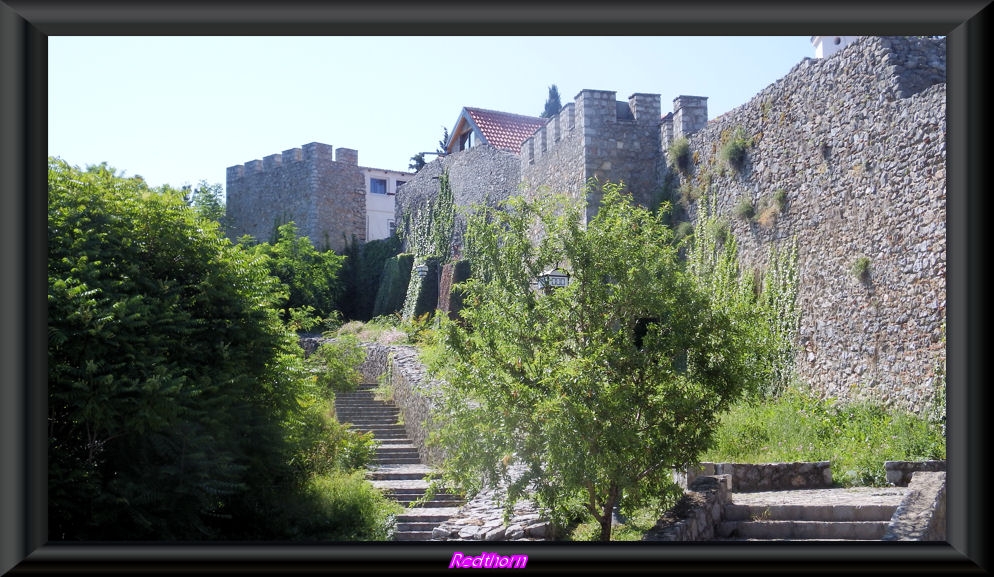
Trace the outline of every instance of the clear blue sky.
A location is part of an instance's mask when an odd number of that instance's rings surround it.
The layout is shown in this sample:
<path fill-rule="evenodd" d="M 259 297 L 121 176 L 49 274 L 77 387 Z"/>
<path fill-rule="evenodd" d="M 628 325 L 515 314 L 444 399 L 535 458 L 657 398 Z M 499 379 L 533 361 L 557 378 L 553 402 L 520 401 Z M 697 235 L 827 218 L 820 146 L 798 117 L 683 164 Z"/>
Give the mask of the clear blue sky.
<path fill-rule="evenodd" d="M 464 105 L 537 116 L 543 109 L 550 84 L 557 84 L 564 105 L 583 89 L 613 90 L 621 101 L 633 93 L 660 93 L 664 115 L 677 95 L 707 96 L 711 119 L 744 103 L 814 52 L 809 36 L 773 37 L 347 37 L 82 37 L 54 36 L 49 38 L 49 153 L 79 167 L 106 162 L 128 176 L 142 175 L 151 186 L 225 182 L 225 168 L 315 141 L 358 150 L 361 166 L 407 171 L 412 154 L 435 150 L 444 128 L 451 128 Z"/>

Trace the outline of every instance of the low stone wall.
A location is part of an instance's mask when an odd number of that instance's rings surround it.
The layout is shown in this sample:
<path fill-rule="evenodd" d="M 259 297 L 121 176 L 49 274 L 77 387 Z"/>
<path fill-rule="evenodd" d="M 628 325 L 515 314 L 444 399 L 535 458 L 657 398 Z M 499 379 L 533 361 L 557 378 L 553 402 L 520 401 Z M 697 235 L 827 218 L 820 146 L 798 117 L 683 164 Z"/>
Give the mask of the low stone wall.
<path fill-rule="evenodd" d="M 729 474 L 700 476 L 694 478 L 677 506 L 666 513 L 656 526 L 643 536 L 643 541 L 705 541 L 715 538 L 717 528 L 723 520 L 725 506 L 729 500 L 729 492 L 732 479 Z"/>
<path fill-rule="evenodd" d="M 946 470 L 946 460 L 932 460 L 930 461 L 885 461 L 886 480 L 889 484 L 897 486 L 908 486 L 914 473 L 919 472 L 937 472 Z"/>
<path fill-rule="evenodd" d="M 731 483 L 729 489 L 736 492 L 771 491 L 798 489 L 831 488 L 833 484 L 830 461 L 815 462 L 772 463 L 764 464 L 712 463 L 701 463 L 697 468 L 682 472 L 675 472 L 674 481 L 685 489 L 691 486 L 696 478 L 715 475 L 728 475 Z"/>
<path fill-rule="evenodd" d="M 436 402 L 433 391 L 437 383 L 426 378 L 426 371 L 417 358 L 416 348 L 412 346 L 396 345 L 383 345 L 376 343 L 363 343 L 368 355 L 359 368 L 365 382 L 379 382 L 380 376 L 386 374 L 386 383 L 392 390 L 394 402 L 399 408 L 407 435 L 418 450 L 422 461 L 429 466 L 440 464 L 445 454 L 438 448 L 428 446 L 428 438 L 431 427 L 432 408 Z"/>
<path fill-rule="evenodd" d="M 921 471 L 912 474 L 907 493 L 892 518 L 883 538 L 886 541 L 946 541 L 946 494 L 945 472 Z"/>

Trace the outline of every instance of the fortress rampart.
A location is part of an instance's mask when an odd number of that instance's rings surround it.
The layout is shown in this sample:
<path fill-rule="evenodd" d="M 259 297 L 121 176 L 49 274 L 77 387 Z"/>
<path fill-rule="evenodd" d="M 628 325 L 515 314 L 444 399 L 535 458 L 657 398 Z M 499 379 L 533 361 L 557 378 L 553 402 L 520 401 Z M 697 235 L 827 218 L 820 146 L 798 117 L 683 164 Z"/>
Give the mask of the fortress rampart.
<path fill-rule="evenodd" d="M 659 136 L 660 96 L 655 94 L 633 94 L 626 102 L 616 100 L 616 92 L 584 89 L 541 129 L 523 143 L 520 156 L 523 188 L 527 194 L 536 194 L 544 190 L 567 193 L 575 198 L 582 198 L 587 180 L 592 177 L 602 181 L 623 181 L 639 202 L 649 204 L 658 190 L 660 178 L 660 140 Z M 587 219 L 595 214 L 600 199 L 595 193 L 587 197 Z"/>
<path fill-rule="evenodd" d="M 803 380 L 825 395 L 846 399 L 870 397 L 921 412 L 944 382 L 946 286 L 946 133 L 945 44 L 941 39 L 866 37 L 825 59 L 807 59 L 745 104 L 713 120 L 688 140 L 697 162 L 683 182 L 717 196 L 719 213 L 728 218 L 744 267 L 765 270 L 770 246 L 782 247 L 796 237 L 798 243 L 800 320 L 796 369 Z M 741 170 L 732 170 L 720 161 L 720 150 L 731 133 L 741 127 L 753 140 Z M 786 195 L 783 210 L 747 219 L 737 216 L 736 206 L 748 199 L 760 213 L 778 190 Z M 862 277 L 852 272 L 857 259 L 869 262 L 868 273 Z"/>
<path fill-rule="evenodd" d="M 265 242 L 271 241 L 278 225 L 294 220 L 301 236 L 307 236 L 317 247 L 343 251 L 354 235 L 359 242 L 365 242 L 366 219 L 365 182 L 358 164 L 358 151 L 346 148 L 333 149 L 330 145 L 314 142 L 227 169 L 227 214 L 231 222 L 230 236 L 234 240 L 246 234 Z"/>

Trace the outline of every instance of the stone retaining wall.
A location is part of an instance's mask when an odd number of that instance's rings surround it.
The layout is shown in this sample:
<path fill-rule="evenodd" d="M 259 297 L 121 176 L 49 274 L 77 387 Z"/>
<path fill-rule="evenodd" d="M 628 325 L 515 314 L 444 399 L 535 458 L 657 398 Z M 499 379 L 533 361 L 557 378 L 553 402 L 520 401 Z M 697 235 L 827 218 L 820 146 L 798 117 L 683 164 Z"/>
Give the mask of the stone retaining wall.
<path fill-rule="evenodd" d="M 714 463 L 702 463 L 696 468 L 683 472 L 675 472 L 674 481 L 684 488 L 690 487 L 697 478 L 715 475 L 727 475 L 730 483 L 729 489 L 738 492 L 763 491 L 774 491 L 798 489 L 830 488 L 833 484 L 830 461 L 815 462 L 774 463 L 762 464 Z"/>
<path fill-rule="evenodd" d="M 416 348 L 412 346 L 393 345 L 389 346 L 376 343 L 363 343 L 368 355 L 359 369 L 366 382 L 380 382 L 380 376 L 386 374 L 386 383 L 392 390 L 393 400 L 400 410 L 401 415 L 407 435 L 417 449 L 423 462 L 429 466 L 441 463 L 444 453 L 438 448 L 428 446 L 428 437 L 431 430 L 431 413 L 436 399 L 431 394 L 436 382 L 425 379 L 426 371 L 418 360 Z"/>
<path fill-rule="evenodd" d="M 696 477 L 685 492 L 682 502 L 687 506 L 679 515 L 678 519 L 664 517 L 657 526 L 644 535 L 643 541 L 705 541 L 715 538 L 717 529 L 724 517 L 724 509 L 729 500 L 729 487 L 733 480 L 729 474 Z M 672 510 L 666 515 L 677 515 Z"/>
<path fill-rule="evenodd" d="M 933 460 L 931 461 L 885 461 L 886 480 L 890 484 L 897 486 L 908 486 L 915 472 L 944 472 L 946 469 L 946 460 Z"/>
<path fill-rule="evenodd" d="M 909 489 L 894 515 L 883 538 L 886 541 L 946 541 L 946 501 L 945 497 L 946 487 L 945 479 L 946 473 L 937 471 L 920 471 L 914 473 L 908 486 Z"/>

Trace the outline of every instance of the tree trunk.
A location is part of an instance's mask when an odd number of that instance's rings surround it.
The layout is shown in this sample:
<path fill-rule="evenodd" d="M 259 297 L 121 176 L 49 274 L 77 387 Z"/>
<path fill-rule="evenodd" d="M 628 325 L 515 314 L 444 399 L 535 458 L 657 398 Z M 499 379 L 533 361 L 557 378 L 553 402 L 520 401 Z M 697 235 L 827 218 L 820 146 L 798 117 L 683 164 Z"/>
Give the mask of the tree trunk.
<path fill-rule="evenodd" d="M 610 541 L 611 537 L 612 529 L 613 512 L 619 497 L 619 489 L 613 481 L 610 486 L 608 497 L 603 504 L 603 508 L 602 513 L 599 518 L 601 528 L 600 541 Z"/>

